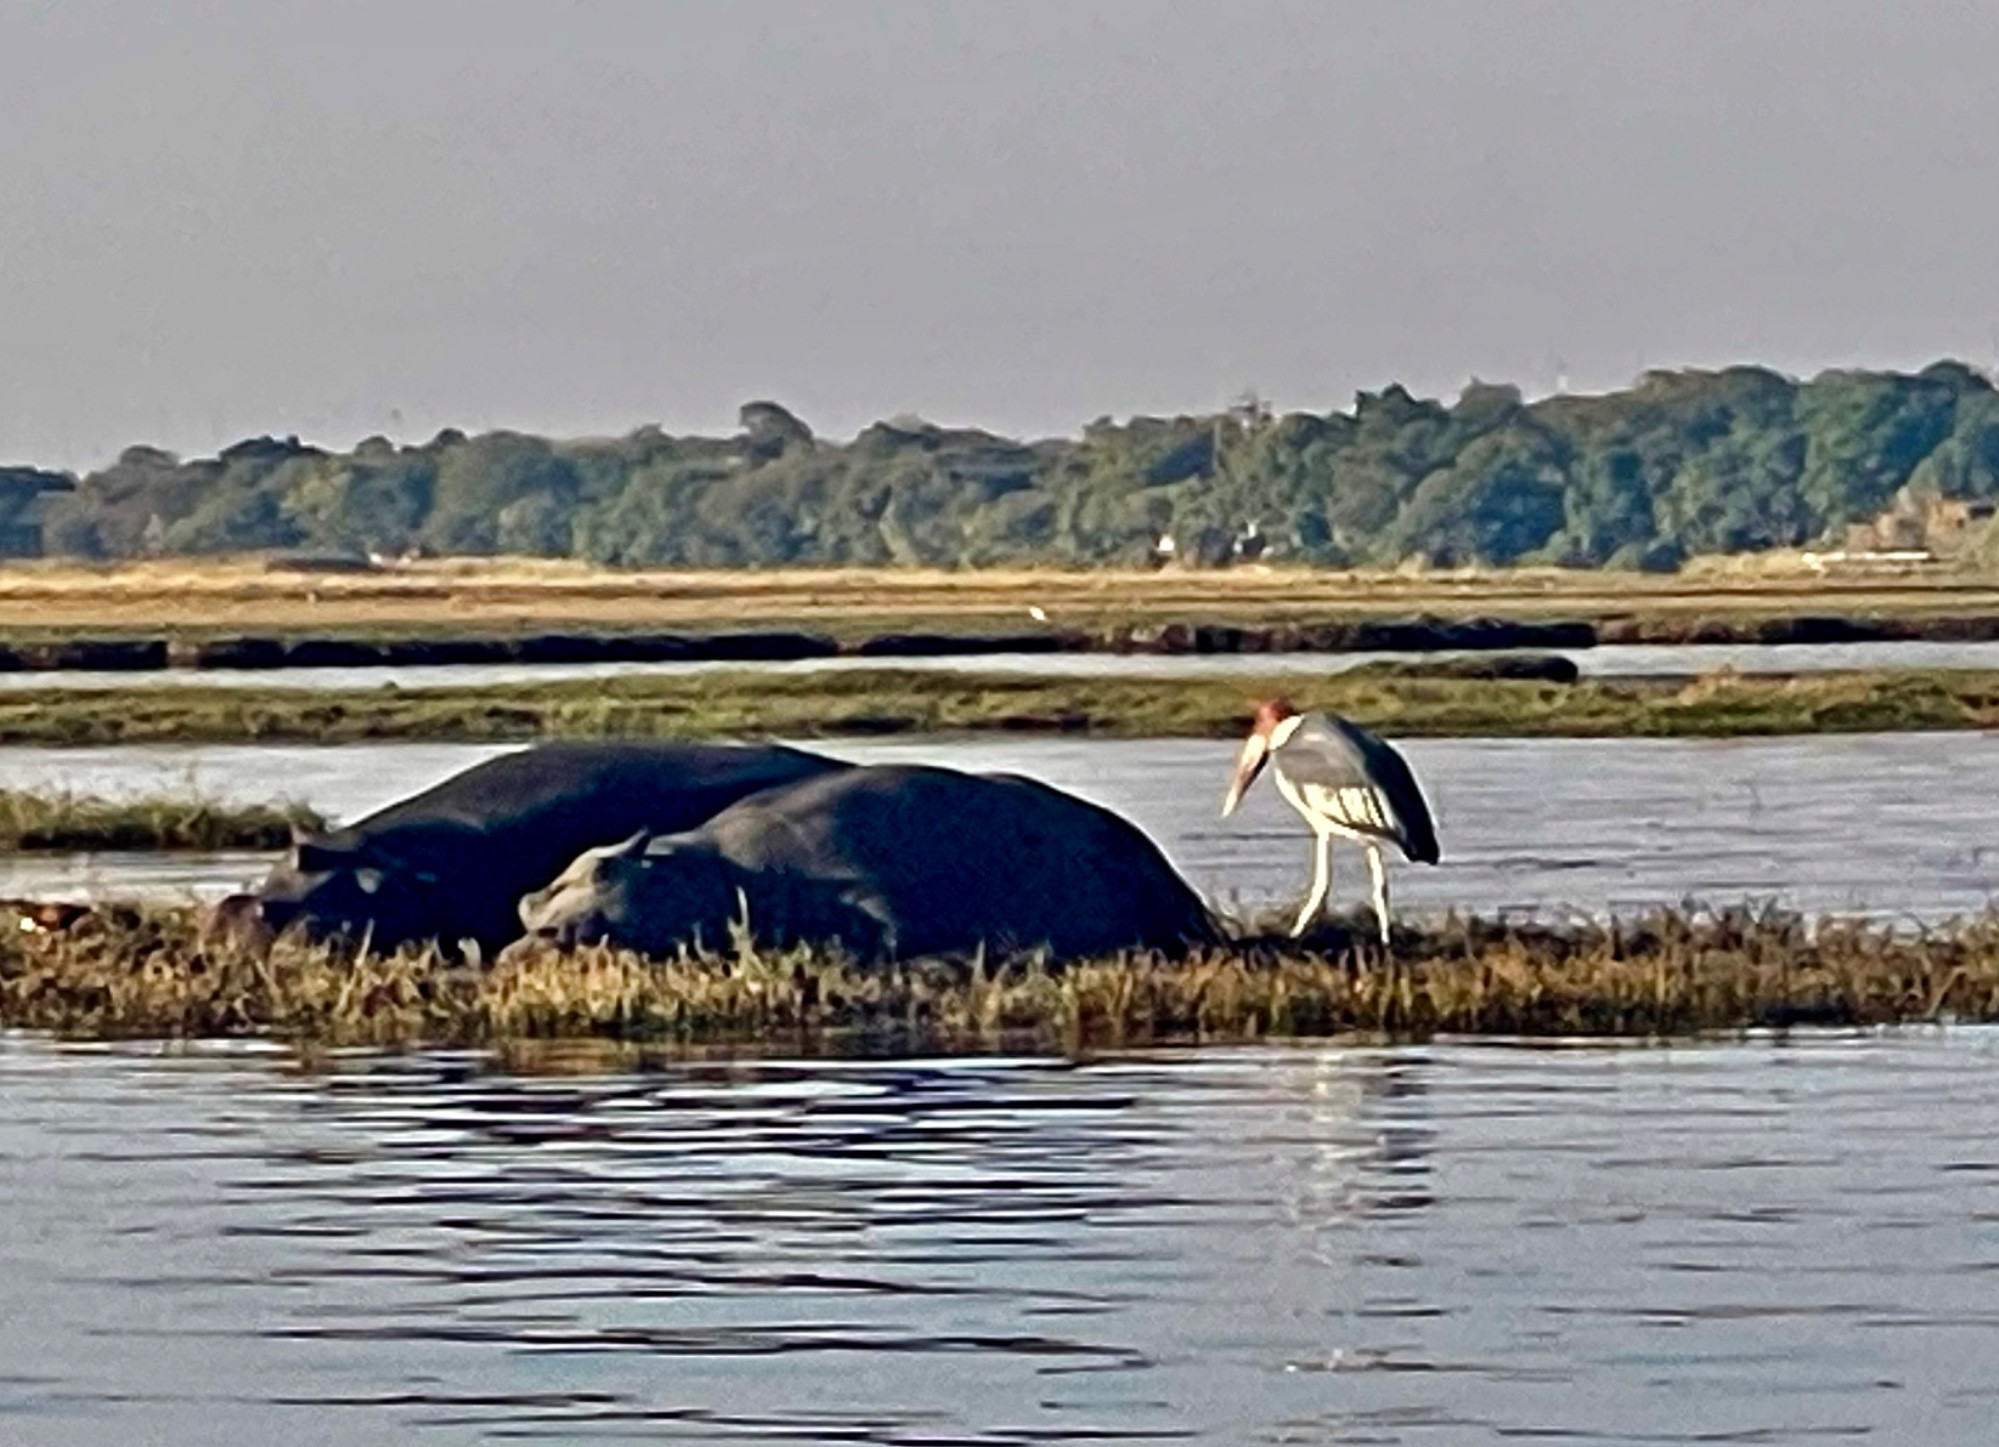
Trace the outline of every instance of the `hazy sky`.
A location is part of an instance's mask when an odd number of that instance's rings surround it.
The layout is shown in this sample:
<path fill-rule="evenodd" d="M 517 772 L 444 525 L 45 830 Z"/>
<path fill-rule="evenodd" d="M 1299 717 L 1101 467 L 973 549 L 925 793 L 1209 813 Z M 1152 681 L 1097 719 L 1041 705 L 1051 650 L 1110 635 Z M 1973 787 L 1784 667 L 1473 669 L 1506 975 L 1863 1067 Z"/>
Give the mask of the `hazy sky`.
<path fill-rule="evenodd" d="M 1804 374 L 1828 365 L 1917 366 L 1946 354 L 1989 365 L 1999 350 L 1999 6 L 1876 0 L 1464 3 L 1112 0 L 542 0 L 0 2 L 0 459 L 92 466 L 134 440 L 195 452 L 268 431 L 344 446 L 372 432 L 422 439 L 444 425 L 580 432 L 732 429 L 740 401 L 771 396 L 833 436 L 900 412 L 1020 433 L 1067 433 L 1100 414 L 1208 409 L 1251 387 L 1285 407 L 1330 408 L 1392 380 L 1448 397 L 1472 374 L 1540 390 L 1620 386 L 1644 367 L 1753 360 Z"/>

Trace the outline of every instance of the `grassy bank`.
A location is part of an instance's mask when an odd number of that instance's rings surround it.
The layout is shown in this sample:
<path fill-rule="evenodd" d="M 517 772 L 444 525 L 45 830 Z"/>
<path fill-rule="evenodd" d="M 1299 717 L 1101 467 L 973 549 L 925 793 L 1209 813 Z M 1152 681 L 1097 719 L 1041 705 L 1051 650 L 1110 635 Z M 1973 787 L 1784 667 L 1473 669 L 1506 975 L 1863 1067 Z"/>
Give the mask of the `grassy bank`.
<path fill-rule="evenodd" d="M 1456 677 L 1385 664 L 1319 678 L 1056 678 L 889 669 L 777 674 L 749 670 L 515 686 L 337 691 L 197 687 L 0 695 L 0 744 L 87 745 L 173 741 L 346 743 L 375 740 L 494 741 L 613 736 L 866 736 L 955 731 L 1054 732 L 1123 736 L 1223 737 L 1241 731 L 1256 698 L 1285 694 L 1306 708 L 1330 708 L 1399 736 L 1720 735 L 1984 728 L 1999 725 L 1999 673 L 1893 672 L 1782 677 L 1718 675 L 1695 680 L 1593 680 L 1570 684 Z"/>
<path fill-rule="evenodd" d="M 0 851 L 183 850 L 187 851 L 274 850 L 288 846 L 292 825 L 319 828 L 325 821 L 304 806 L 230 805 L 191 794 L 112 799 L 66 793 L 0 790 Z"/>
<path fill-rule="evenodd" d="M 197 638 L 268 634 L 398 638 L 500 636 L 531 630 L 590 631 L 802 629 L 849 641 L 883 633 L 1117 629 L 1198 623 L 1245 625 L 1412 617 L 1603 620 L 1640 637 L 1646 624 L 1737 623 L 1807 616 L 1915 620 L 1984 619 L 1999 611 L 1999 578 L 1953 572 L 1821 574 L 1763 559 L 1750 566 L 1718 564 L 1670 576 L 1560 568 L 1406 572 L 1268 568 L 1183 571 L 1091 570 L 781 569 L 619 572 L 575 563 L 518 559 L 445 559 L 339 573 L 270 565 L 254 559 L 174 559 L 95 567 L 41 561 L 0 565 L 0 642 L 125 634 Z"/>
<path fill-rule="evenodd" d="M 1196 1041 L 1219 1042 L 1364 1033 L 1417 1038 L 1440 1033 L 1657 1036 L 1794 1024 L 1864 1025 L 1937 1020 L 1999 1021 L 1999 918 L 1985 917 L 1917 939 L 1833 921 L 1809 931 L 1795 917 L 1659 915 L 1617 928 L 1532 929 L 1472 921 L 1399 932 L 1393 959 L 1335 924 L 1303 950 L 1289 942 L 1258 941 L 1182 963 L 1141 956 L 1090 962 L 1052 973 L 1031 963 L 978 968 L 939 963 L 873 971 L 812 951 L 731 954 L 655 962 L 602 949 L 570 957 L 532 950 L 481 973 L 416 953 L 349 964 L 327 950 L 282 940 L 265 959 L 227 941 L 205 939 L 192 911 L 108 911 L 53 933 L 7 930 L 0 939 L 0 1025 L 92 1038 L 268 1036 L 305 1045 L 497 1044 L 512 1041 L 608 1040 L 669 1048 L 736 1045 L 799 1050 L 1082 1050 Z"/>

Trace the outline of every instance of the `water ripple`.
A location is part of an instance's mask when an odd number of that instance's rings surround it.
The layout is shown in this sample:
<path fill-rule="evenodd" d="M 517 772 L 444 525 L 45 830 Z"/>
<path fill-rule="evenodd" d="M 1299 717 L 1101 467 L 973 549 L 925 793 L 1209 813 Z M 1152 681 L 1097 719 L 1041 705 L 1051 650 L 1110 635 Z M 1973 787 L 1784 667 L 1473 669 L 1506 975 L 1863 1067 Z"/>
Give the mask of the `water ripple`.
<path fill-rule="evenodd" d="M 129 1438 L 213 1443 L 796 1442 L 1025 1444 L 1051 1442 L 1987 1442 L 1999 1342 L 1999 1168 L 1988 1126 L 1999 1106 L 1999 1031 L 1860 1033 L 1667 1048 L 1441 1042 L 1426 1047 L 1222 1050 L 1102 1061 L 702 1062 L 626 1076 L 506 1078 L 467 1053 L 342 1059 L 329 1074 L 298 1073 L 267 1050 L 70 1049 L 0 1036 L 0 1424 L 0 1438 L 57 1447 Z"/>

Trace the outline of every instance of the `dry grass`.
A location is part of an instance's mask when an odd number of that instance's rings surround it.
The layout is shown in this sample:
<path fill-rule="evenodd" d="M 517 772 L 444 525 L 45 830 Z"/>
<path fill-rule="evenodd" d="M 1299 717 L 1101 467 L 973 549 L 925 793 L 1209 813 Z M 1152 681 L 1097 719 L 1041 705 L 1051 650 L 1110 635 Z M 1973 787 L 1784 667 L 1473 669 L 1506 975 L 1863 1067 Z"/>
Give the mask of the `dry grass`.
<path fill-rule="evenodd" d="M 326 821 L 305 806 L 229 805 L 191 792 L 112 800 L 67 792 L 46 793 L 0 789 L 0 851 L 191 850 L 277 850 L 289 845 L 291 827 L 320 828 Z"/>
<path fill-rule="evenodd" d="M 1435 614 L 1444 617 L 1766 617 L 1796 614 L 1981 616 L 1999 610 L 1999 578 L 1954 573 L 1884 576 L 1716 567 L 1671 577 L 1578 570 L 1343 571 L 1253 567 L 1222 571 L 833 569 L 614 571 L 577 563 L 523 559 L 435 560 L 354 573 L 275 570 L 256 559 L 174 559 L 93 568 L 45 561 L 0 566 L 0 637 L 93 633 L 345 632 L 459 635 L 539 629 L 673 629 L 807 627 L 845 638 L 885 630 L 1019 629 L 1039 607 L 1053 627 L 1084 630 L 1170 621 L 1264 622 Z"/>
<path fill-rule="evenodd" d="M 1367 1034 L 1417 1038 L 1442 1033 L 1657 1036 L 1787 1025 L 1999 1020 L 1999 916 L 1974 919 L 1915 938 L 1848 922 L 1805 923 L 1779 914 L 1657 915 L 1618 928 L 1525 928 L 1464 919 L 1398 935 L 1392 957 L 1337 923 L 1303 947 L 1262 937 L 1188 961 L 1126 956 L 1051 970 L 1033 961 L 998 964 L 932 962 L 870 971 L 834 954 L 750 949 L 656 961 L 601 948 L 569 956 L 528 948 L 486 971 L 448 966 L 427 952 L 349 962 L 331 950 L 283 939 L 267 955 L 203 933 L 189 910 L 104 910 L 58 932 L 9 931 L 0 946 L 0 1026 L 95 1038 L 271 1037 L 303 1046 L 519 1045 L 525 1042 L 603 1041 L 670 1050 L 724 1045 L 806 1051 L 1077 1051 L 1145 1045 Z"/>

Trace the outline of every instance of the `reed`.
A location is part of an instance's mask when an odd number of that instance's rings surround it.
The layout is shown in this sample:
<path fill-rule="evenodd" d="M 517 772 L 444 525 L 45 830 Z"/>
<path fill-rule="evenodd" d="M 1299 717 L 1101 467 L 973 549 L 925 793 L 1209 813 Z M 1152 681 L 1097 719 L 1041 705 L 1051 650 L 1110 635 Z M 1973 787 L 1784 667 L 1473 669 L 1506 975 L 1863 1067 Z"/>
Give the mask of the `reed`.
<path fill-rule="evenodd" d="M 812 1052 L 1025 1050 L 1064 1053 L 1167 1044 L 1353 1035 L 1423 1038 L 1440 1034 L 1657 1037 L 1768 1027 L 1999 1020 L 1999 915 L 1985 915 L 1915 936 L 1845 919 L 1815 923 L 1777 912 L 1659 913 L 1615 926 L 1536 927 L 1460 918 L 1398 933 L 1390 955 L 1340 921 L 1301 944 L 1258 935 L 1183 961 L 1139 954 L 1050 968 L 1035 959 L 915 963 L 876 969 L 819 949 L 760 950 L 740 940 L 724 951 L 653 960 L 601 947 L 567 955 L 525 946 L 485 969 L 450 965 L 429 951 L 353 960 L 330 948 L 285 938 L 263 951 L 205 929 L 196 910 L 107 907 L 54 930 L 20 924 L 0 939 L 0 1025 L 86 1038 L 270 1037 L 303 1047 L 451 1045 L 513 1048 L 540 1042 L 608 1042 L 668 1052 L 713 1047 Z"/>
<path fill-rule="evenodd" d="M 126 799 L 110 799 L 64 791 L 50 792 L 0 789 L 0 851 L 167 851 L 276 850 L 289 844 L 291 827 L 320 828 L 325 820 L 303 805 L 232 805 L 194 793 L 155 795 Z"/>

